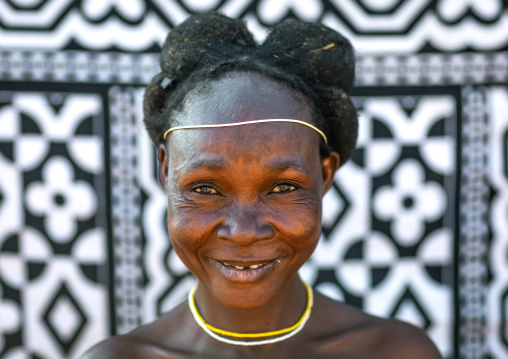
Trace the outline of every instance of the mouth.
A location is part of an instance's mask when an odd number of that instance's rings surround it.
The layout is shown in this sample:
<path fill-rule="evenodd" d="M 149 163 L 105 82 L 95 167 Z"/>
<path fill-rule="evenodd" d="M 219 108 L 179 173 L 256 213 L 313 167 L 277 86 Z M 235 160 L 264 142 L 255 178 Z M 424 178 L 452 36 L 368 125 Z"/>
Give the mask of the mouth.
<path fill-rule="evenodd" d="M 269 261 L 265 262 L 263 262 L 258 264 L 254 264 L 247 266 L 243 266 L 230 264 L 225 262 L 221 262 L 222 265 L 233 267 L 239 270 L 250 269 L 257 269 L 269 263 Z"/>
<path fill-rule="evenodd" d="M 218 260 L 212 259 L 213 263 L 223 277 L 228 280 L 234 282 L 247 283 L 259 280 L 274 270 L 274 268 L 277 264 L 281 263 L 281 259 L 252 261 L 244 262 L 246 261 L 226 260 Z"/>

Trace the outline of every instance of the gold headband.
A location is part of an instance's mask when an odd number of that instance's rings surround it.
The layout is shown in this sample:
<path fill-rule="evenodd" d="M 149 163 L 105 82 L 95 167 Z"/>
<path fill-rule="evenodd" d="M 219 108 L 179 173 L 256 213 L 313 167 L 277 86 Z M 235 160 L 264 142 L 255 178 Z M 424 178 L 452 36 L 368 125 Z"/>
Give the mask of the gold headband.
<path fill-rule="evenodd" d="M 188 129 L 214 128 L 229 127 L 244 125 L 249 124 L 263 123 L 276 122 L 285 122 L 301 124 L 310 128 L 317 132 L 324 140 L 325 144 L 327 144 L 327 137 L 323 132 L 313 125 L 303 121 L 291 119 L 259 119 L 261 120 L 246 121 L 242 122 L 221 124 L 207 125 L 199 125 L 179 126 L 168 129 L 164 134 L 163 138 L 165 140 L 169 133 L 177 130 Z"/>

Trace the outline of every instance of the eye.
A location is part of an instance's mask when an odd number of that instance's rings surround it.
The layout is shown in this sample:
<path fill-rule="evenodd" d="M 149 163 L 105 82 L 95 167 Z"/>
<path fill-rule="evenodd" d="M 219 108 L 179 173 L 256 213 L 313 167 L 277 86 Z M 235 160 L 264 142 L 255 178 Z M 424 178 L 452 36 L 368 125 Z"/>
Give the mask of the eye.
<path fill-rule="evenodd" d="M 201 186 L 194 189 L 192 190 L 195 192 L 209 195 L 213 194 L 217 194 L 218 193 L 213 187 L 207 186 Z"/>
<path fill-rule="evenodd" d="M 272 192 L 280 193 L 285 192 L 293 191 L 297 188 L 293 185 L 285 183 L 283 183 L 275 186 L 271 191 Z"/>

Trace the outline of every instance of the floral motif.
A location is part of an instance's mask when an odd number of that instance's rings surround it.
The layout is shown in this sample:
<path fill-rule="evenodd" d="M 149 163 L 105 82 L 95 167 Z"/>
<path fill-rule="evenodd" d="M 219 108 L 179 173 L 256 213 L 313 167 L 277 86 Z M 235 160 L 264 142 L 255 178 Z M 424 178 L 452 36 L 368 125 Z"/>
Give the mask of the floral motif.
<path fill-rule="evenodd" d="M 424 230 L 424 225 L 425 221 L 432 221 L 437 219 L 443 214 L 446 207 L 446 196 L 443 190 L 437 183 L 424 181 L 424 174 L 421 166 L 416 160 L 405 160 L 396 168 L 393 174 L 393 186 L 384 186 L 379 189 L 375 195 L 373 204 L 375 212 L 380 219 L 387 220 L 392 220 L 392 232 L 396 239 L 406 245 L 412 245 L 421 238 Z"/>
<path fill-rule="evenodd" d="M 55 156 L 46 163 L 42 171 L 42 176 L 43 182 L 34 182 L 27 187 L 26 199 L 28 208 L 36 215 L 45 216 L 45 227 L 47 232 L 51 239 L 60 242 L 65 242 L 70 240 L 75 236 L 77 227 L 76 220 L 83 220 L 89 218 L 94 212 L 97 206 L 95 194 L 93 190 L 89 184 L 83 181 L 75 181 L 72 167 L 68 160 L 59 156 Z"/>

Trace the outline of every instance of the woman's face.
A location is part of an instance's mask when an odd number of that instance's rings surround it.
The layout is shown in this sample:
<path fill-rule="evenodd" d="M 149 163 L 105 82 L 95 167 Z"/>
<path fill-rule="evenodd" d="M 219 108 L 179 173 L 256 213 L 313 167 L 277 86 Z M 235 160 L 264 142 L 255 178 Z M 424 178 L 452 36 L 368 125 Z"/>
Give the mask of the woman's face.
<path fill-rule="evenodd" d="M 252 308 L 262 306 L 295 279 L 295 274 L 312 253 L 320 236 L 322 197 L 331 185 L 338 163 L 338 155 L 334 154 L 326 160 L 320 160 L 319 149 L 320 136 L 310 128 L 295 123 L 267 123 L 224 128 L 183 130 L 172 132 L 169 137 L 167 154 L 161 146 L 161 178 L 168 194 L 168 232 L 175 250 L 184 263 L 212 296 L 225 305 L 237 308 Z M 190 93 L 182 110 L 177 119 L 180 125 L 214 124 L 236 122 L 268 118 L 290 118 L 312 123 L 311 113 L 304 101 L 298 101 L 293 94 L 278 83 L 257 74 L 235 74 L 221 80 L 210 82 L 204 90 Z"/>

